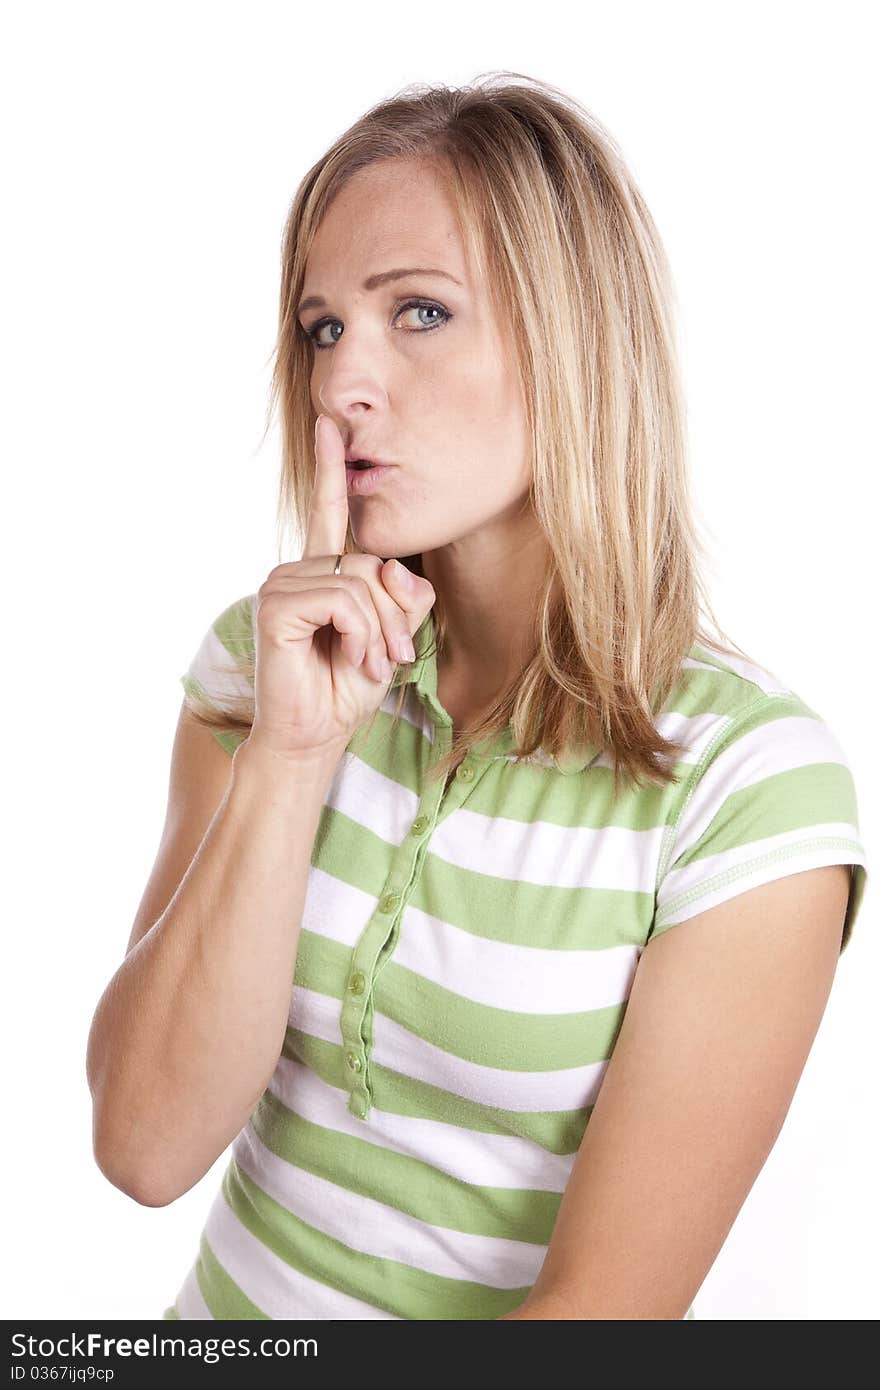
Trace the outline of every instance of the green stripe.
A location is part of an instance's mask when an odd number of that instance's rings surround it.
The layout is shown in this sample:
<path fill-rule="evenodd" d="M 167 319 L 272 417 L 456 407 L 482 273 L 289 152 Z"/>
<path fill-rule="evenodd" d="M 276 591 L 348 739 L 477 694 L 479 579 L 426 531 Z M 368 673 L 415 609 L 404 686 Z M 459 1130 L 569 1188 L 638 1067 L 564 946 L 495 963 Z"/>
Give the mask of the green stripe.
<path fill-rule="evenodd" d="M 538 1189 L 500 1187 L 470 1184 L 409 1155 L 370 1142 L 366 1128 L 362 1139 L 313 1123 L 288 1109 L 274 1094 L 266 1092 L 253 1114 L 252 1124 L 261 1141 L 279 1158 L 361 1196 L 371 1198 L 422 1222 L 476 1235 L 545 1244 L 549 1243 L 562 1194 Z M 291 1174 L 291 1188 L 296 1190 L 296 1174 Z"/>
<path fill-rule="evenodd" d="M 407 903 L 464 930 L 488 940 L 553 949 L 600 950 L 623 945 L 642 946 L 654 911 L 654 893 L 621 888 L 561 886 L 503 879 L 487 873 L 458 868 L 429 853 L 426 857 L 423 871 Z"/>
<path fill-rule="evenodd" d="M 815 825 L 815 807 L 820 804 L 828 821 L 854 826 L 856 817 L 855 790 L 852 777 L 847 767 L 837 762 L 811 764 L 772 775 L 730 794 L 700 839 L 673 863 L 677 870 L 703 858 L 739 848 L 775 836 Z"/>
<path fill-rule="evenodd" d="M 248 595 L 237 600 L 222 612 L 212 625 L 214 632 L 224 646 L 236 660 L 253 659 L 255 652 L 255 644 L 253 630 L 253 595 Z"/>
<path fill-rule="evenodd" d="M 271 1320 L 242 1291 L 228 1274 L 212 1250 L 203 1232 L 200 1238 L 198 1259 L 196 1265 L 196 1275 L 203 1298 L 213 1317 L 220 1320 L 244 1319 L 253 1320 Z M 228 1169 L 223 1184 L 224 1194 L 229 1202 Z"/>
<path fill-rule="evenodd" d="M 609 1060 L 626 1011 L 623 1002 L 594 1010 L 543 1015 L 510 1011 L 471 1001 L 428 981 L 390 959 L 376 980 L 373 988 L 374 1008 L 414 1035 L 447 1052 L 474 1064 L 522 1074 L 569 1069 L 598 1063 Z M 536 997 L 541 999 L 540 970 L 534 970 Z"/>
<path fill-rule="evenodd" d="M 498 758 L 468 795 L 467 809 L 493 818 L 503 803 L 504 818 L 529 826 L 539 819 L 547 824 L 568 828 L 616 826 L 638 830 L 651 828 L 664 821 L 668 789 L 655 786 L 629 790 L 615 800 L 613 793 L 613 769 L 596 765 L 575 779 L 537 763 L 514 763 Z M 348 746 L 371 769 L 418 797 L 425 789 L 425 774 L 437 755 L 436 746 L 410 722 L 402 719 L 391 750 L 392 714 L 380 709 L 376 725 L 382 724 L 382 737 L 365 738 L 359 730 Z M 381 847 L 387 844 L 356 822 L 349 822 L 355 832 L 363 831 Z M 427 794 L 436 795 L 432 786 Z"/>
<path fill-rule="evenodd" d="M 623 1017 L 624 1001 L 596 1009 L 547 1014 L 521 1012 L 477 1003 L 434 983 L 396 962 L 391 956 L 375 978 L 372 995 L 374 1008 L 422 1040 L 471 1063 L 522 1073 L 562 1070 L 609 1060 Z M 304 930 L 300 934 L 295 974 L 297 985 L 342 1001 L 351 967 L 351 950 L 346 946 Z M 536 1002 L 542 997 L 541 971 L 537 966 L 533 972 Z"/>
<path fill-rule="evenodd" d="M 643 946 L 654 911 L 654 891 L 531 883 L 455 866 L 427 851 L 422 867 L 409 868 L 414 846 L 405 839 L 398 850 L 329 806 L 323 809 L 311 861 L 332 877 L 379 900 L 390 884 L 405 889 L 414 871 L 419 877 L 407 891 L 407 906 L 441 918 L 476 937 L 518 945 L 537 945 L 536 923 L 540 923 L 540 946 L 552 949 L 603 949 L 623 945 Z M 398 883 L 392 871 L 396 858 L 406 865 Z"/>
<path fill-rule="evenodd" d="M 369 1077 L 374 1104 L 383 1111 L 418 1118 L 434 1119 L 472 1131 L 516 1136 L 530 1140 L 549 1152 L 564 1155 L 574 1153 L 581 1142 L 593 1106 L 555 1112 L 521 1112 L 488 1106 L 457 1096 L 441 1088 L 387 1069 L 370 1058 Z M 328 1084 L 349 1094 L 349 1083 L 343 1046 L 313 1037 L 298 1029 L 288 1027 L 282 1052 L 284 1056 L 302 1063 Z"/>
<path fill-rule="evenodd" d="M 404 1319 L 433 1320 L 495 1319 L 521 1305 L 531 1288 L 497 1289 L 471 1281 L 431 1274 L 404 1263 L 360 1252 L 310 1226 L 262 1191 L 232 1158 L 224 1180 L 223 1191 L 238 1219 L 282 1260 L 305 1275 Z M 246 1312 L 229 1316 L 247 1317 Z"/>

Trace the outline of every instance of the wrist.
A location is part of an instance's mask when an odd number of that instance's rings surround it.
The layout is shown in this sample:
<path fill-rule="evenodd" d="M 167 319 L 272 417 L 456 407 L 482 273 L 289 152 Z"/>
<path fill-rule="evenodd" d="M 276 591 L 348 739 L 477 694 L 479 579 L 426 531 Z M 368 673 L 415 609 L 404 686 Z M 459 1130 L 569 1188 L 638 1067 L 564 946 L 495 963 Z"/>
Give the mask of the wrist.
<path fill-rule="evenodd" d="M 292 788 L 301 787 L 304 782 L 326 784 L 334 774 L 346 745 L 339 743 L 316 749 L 308 749 L 287 753 L 273 749 L 250 737 L 241 743 L 234 753 L 232 760 L 233 776 L 236 781 L 251 780 Z"/>

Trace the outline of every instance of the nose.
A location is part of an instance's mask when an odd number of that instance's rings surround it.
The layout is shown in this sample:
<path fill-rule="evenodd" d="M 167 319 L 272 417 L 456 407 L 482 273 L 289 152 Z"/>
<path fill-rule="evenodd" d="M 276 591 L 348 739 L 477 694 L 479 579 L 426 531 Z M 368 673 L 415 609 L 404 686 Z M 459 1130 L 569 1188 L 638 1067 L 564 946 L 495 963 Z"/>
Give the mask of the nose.
<path fill-rule="evenodd" d="M 375 367 L 375 358 L 370 366 L 364 345 L 350 340 L 348 350 L 339 351 L 346 334 L 332 350 L 332 361 L 317 389 L 317 411 L 325 411 L 338 422 L 344 420 L 353 422 L 367 411 L 387 407 L 388 399 L 387 391 Z"/>

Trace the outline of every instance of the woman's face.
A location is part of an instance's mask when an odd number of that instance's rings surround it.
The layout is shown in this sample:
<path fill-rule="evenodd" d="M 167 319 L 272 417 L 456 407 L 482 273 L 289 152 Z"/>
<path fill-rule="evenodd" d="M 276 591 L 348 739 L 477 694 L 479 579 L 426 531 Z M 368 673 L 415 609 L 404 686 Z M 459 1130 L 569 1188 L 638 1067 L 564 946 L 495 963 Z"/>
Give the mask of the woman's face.
<path fill-rule="evenodd" d="M 384 557 L 412 555 L 452 545 L 464 558 L 478 557 L 487 541 L 497 550 L 527 498 L 531 472 L 525 410 L 505 321 L 497 322 L 487 287 L 472 280 L 452 203 L 438 174 L 427 165 L 387 160 L 356 172 L 327 210 L 309 254 L 301 302 L 319 295 L 326 303 L 299 308 L 301 327 L 314 331 L 310 388 L 314 410 L 332 416 L 346 446 L 360 455 L 394 464 L 372 494 L 348 497 L 352 531 L 361 550 Z M 366 289 L 368 278 L 399 269 L 410 273 Z"/>

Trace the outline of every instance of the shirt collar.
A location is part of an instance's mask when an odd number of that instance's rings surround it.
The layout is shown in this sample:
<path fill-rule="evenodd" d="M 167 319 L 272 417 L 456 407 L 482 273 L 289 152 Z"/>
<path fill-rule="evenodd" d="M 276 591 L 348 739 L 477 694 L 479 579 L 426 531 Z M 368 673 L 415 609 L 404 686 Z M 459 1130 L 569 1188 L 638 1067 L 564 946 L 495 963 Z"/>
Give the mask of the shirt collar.
<path fill-rule="evenodd" d="M 398 665 L 391 682 L 391 688 L 413 683 L 419 699 L 429 709 L 436 723 L 452 728 L 452 719 L 439 701 L 437 695 L 437 667 L 435 646 L 435 628 L 432 613 L 430 609 L 413 638 L 416 659 L 412 663 Z M 553 759 L 539 748 L 531 759 L 554 768 L 565 775 L 581 772 L 599 756 L 601 749 L 599 745 L 585 744 Z M 495 759 L 510 757 L 515 741 L 511 720 L 505 730 L 492 741 L 490 750 L 481 743 L 476 744 L 475 755 Z"/>

